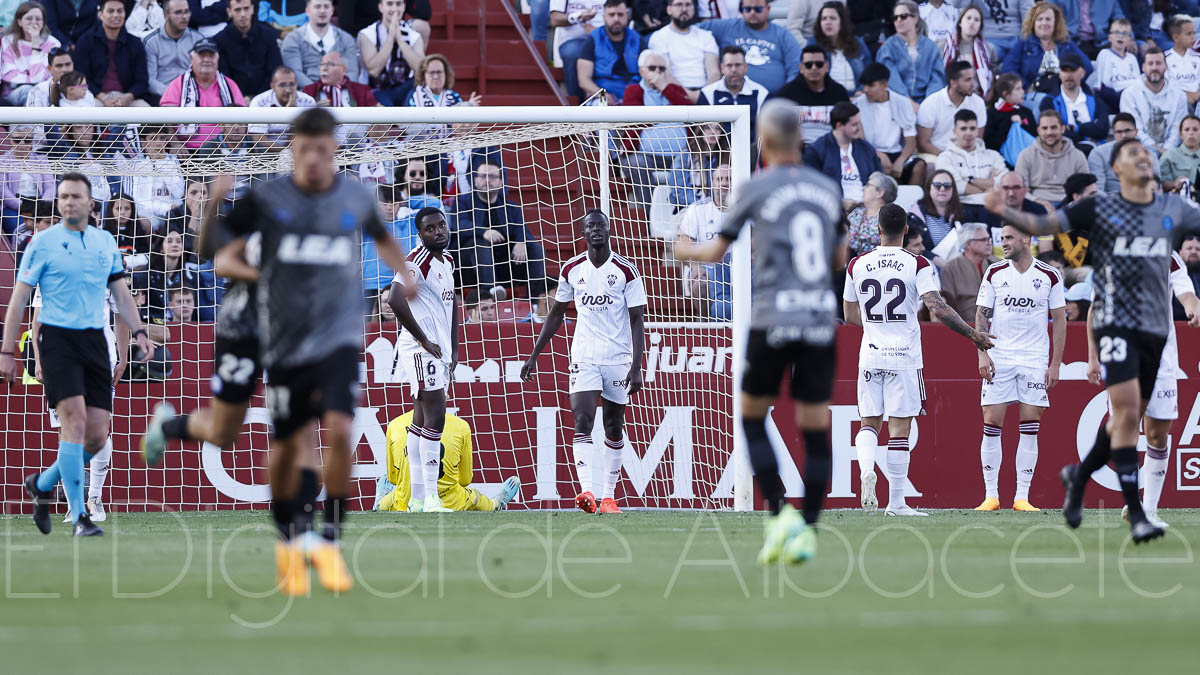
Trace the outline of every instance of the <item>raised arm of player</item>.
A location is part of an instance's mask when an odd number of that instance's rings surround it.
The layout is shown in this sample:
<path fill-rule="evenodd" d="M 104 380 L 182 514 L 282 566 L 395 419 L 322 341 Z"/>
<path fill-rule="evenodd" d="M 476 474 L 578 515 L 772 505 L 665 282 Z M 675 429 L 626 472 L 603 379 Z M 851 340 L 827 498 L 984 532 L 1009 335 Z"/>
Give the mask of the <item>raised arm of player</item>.
<path fill-rule="evenodd" d="M 221 202 L 232 187 L 234 180 L 232 176 L 226 175 L 219 175 L 214 178 L 209 191 L 209 197 L 204 204 L 201 216 L 200 231 L 197 243 L 197 252 L 200 257 L 206 259 L 213 259 L 217 252 L 218 242 L 216 222 Z"/>
<path fill-rule="evenodd" d="M 979 371 L 982 378 L 986 381 L 990 383 L 994 375 L 995 370 L 994 363 L 986 350 L 979 349 Z M 985 332 L 990 329 L 990 322 L 994 312 L 993 308 L 981 305 L 977 305 L 975 324 L 976 330 Z"/>
<path fill-rule="evenodd" d="M 28 284 L 19 281 L 15 284 L 5 316 L 2 338 L 0 344 L 0 379 L 10 384 L 17 380 L 21 374 L 21 367 L 17 357 L 17 340 L 20 330 L 25 308 L 33 291 L 33 287 Z"/>
<path fill-rule="evenodd" d="M 628 375 L 629 383 L 628 393 L 632 395 L 640 391 L 643 385 L 642 362 L 645 340 L 644 317 L 645 306 L 638 306 L 629 308 L 630 329 L 632 344 L 632 364 Z"/>
<path fill-rule="evenodd" d="M 245 237 L 239 237 L 218 250 L 213 258 L 214 271 L 217 276 L 250 283 L 258 283 L 259 270 L 248 263 L 245 257 L 245 252 L 247 241 Z"/>
<path fill-rule="evenodd" d="M 1062 231 L 1058 213 L 1054 211 L 1044 215 L 1037 215 L 1020 211 L 1005 205 L 1001 194 L 995 190 L 989 190 L 985 196 L 985 207 L 992 213 L 1001 217 L 1004 221 L 1029 235 L 1040 236 L 1054 234 Z"/>
<path fill-rule="evenodd" d="M 1059 380 L 1059 374 L 1065 347 L 1067 320 L 1065 307 L 1050 310 L 1052 321 L 1052 353 L 1046 377 L 1047 390 L 1053 388 Z"/>
<path fill-rule="evenodd" d="M 978 331 L 962 320 L 958 313 L 946 303 L 940 292 L 936 291 L 929 291 L 921 296 L 925 306 L 929 311 L 931 316 L 944 324 L 956 332 L 972 341 L 978 349 L 986 350 L 993 347 L 991 340 L 995 336 L 985 332 Z"/>
<path fill-rule="evenodd" d="M 406 289 L 411 288 L 415 291 L 417 287 L 416 283 L 412 281 L 403 285 L 393 279 L 388 302 L 403 329 L 407 330 L 424 350 L 436 358 L 442 358 L 442 351 L 440 346 L 431 342 L 419 325 L 412 313 L 406 294 Z M 407 263 L 402 259 L 400 264 L 394 269 L 407 271 Z M 454 332 L 454 341 L 457 342 L 457 325 Z M 454 319 L 457 323 L 457 304 Z M 399 248 L 398 244 L 393 240 L 393 244 Z"/>
<path fill-rule="evenodd" d="M 551 304 L 530 356 L 522 367 L 520 375 L 523 381 L 531 381 L 535 368 L 537 358 L 563 323 L 569 302 L 561 302 L 555 299 L 551 299 Z"/>
<path fill-rule="evenodd" d="M 108 287 L 115 303 L 119 320 L 129 328 L 131 334 L 142 354 L 142 362 L 149 361 L 154 350 L 146 330 L 142 324 L 139 311 L 126 283 L 124 276 L 118 276 L 109 280 Z"/>

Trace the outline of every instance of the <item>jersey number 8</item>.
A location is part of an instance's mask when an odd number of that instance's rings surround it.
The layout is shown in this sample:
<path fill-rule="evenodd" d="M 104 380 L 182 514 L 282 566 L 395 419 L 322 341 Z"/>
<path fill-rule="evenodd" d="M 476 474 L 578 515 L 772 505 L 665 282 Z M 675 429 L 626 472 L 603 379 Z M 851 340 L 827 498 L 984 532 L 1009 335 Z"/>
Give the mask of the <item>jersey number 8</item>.
<path fill-rule="evenodd" d="M 823 280 L 828 271 L 828 266 L 825 259 L 825 247 L 822 238 L 823 229 L 821 221 L 816 214 L 810 211 L 801 211 L 794 216 L 790 223 L 790 234 L 793 265 L 798 278 L 807 282 L 817 282 Z"/>

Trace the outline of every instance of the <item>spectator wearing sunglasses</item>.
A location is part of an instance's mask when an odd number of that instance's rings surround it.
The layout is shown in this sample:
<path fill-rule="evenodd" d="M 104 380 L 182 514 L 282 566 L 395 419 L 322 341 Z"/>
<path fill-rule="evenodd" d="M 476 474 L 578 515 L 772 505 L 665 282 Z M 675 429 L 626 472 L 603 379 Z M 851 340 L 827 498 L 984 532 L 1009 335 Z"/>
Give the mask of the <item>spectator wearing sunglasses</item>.
<path fill-rule="evenodd" d="M 917 4 L 911 0 L 900 0 L 892 10 L 892 18 L 896 33 L 885 41 L 877 53 L 877 61 L 888 67 L 891 74 L 889 88 L 920 103 L 928 96 L 946 86 L 946 71 L 940 48 L 926 36 L 927 29 L 919 17 Z"/>
<path fill-rule="evenodd" d="M 789 99 L 800 107 L 802 133 L 805 144 L 811 144 L 832 130 L 830 115 L 836 104 L 849 101 L 849 95 L 845 88 L 833 80 L 829 74 L 829 61 L 824 49 L 816 44 L 803 47 L 801 75 L 780 89 L 775 97 Z"/>
<path fill-rule="evenodd" d="M 712 19 L 700 23 L 698 27 L 712 32 L 719 47 L 738 46 L 744 50 L 750 79 L 760 84 L 773 94 L 799 75 L 801 56 L 801 46 L 788 30 L 769 21 L 769 8 L 767 0 L 743 0 L 739 6 L 740 18 Z"/>

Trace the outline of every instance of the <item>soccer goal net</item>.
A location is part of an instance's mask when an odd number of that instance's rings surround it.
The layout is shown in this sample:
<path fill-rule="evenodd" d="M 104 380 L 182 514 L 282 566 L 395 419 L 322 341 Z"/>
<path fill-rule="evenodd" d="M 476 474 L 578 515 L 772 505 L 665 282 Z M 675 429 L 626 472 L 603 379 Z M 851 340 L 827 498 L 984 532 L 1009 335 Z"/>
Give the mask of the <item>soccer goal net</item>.
<path fill-rule="evenodd" d="M 599 208 L 611 217 L 614 250 L 637 266 L 647 292 L 644 386 L 625 413 L 627 440 L 617 498 L 623 506 L 655 508 L 750 508 L 749 471 L 735 450 L 738 327 L 749 325 L 749 244 L 741 245 L 720 265 L 682 266 L 671 257 L 671 244 L 680 233 L 707 240 L 718 229 L 731 184 L 748 177 L 751 159 L 747 110 L 735 106 L 644 108 L 543 108 L 339 109 L 337 165 L 342 176 L 374 186 L 386 223 L 407 250 L 418 245 L 413 216 L 427 205 L 444 210 L 450 225 L 462 316 L 460 359 L 449 395 L 449 410 L 471 425 L 474 485 L 489 494 L 511 475 L 523 483 L 515 508 L 568 508 L 580 489 L 572 460 L 573 423 L 567 385 L 574 310 L 540 359 L 532 382 L 522 382 L 518 374 L 542 325 L 563 262 L 585 250 L 579 225 L 587 209 Z M 262 507 L 269 498 L 265 480 L 271 421 L 260 392 L 253 398 L 241 437 L 231 448 L 173 444 L 160 467 L 146 468 L 136 449 L 152 408 L 164 399 L 183 412 L 206 406 L 213 367 L 214 321 L 225 283 L 195 251 L 199 214 L 215 175 L 235 176 L 230 203 L 259 182 L 286 175 L 291 165 L 288 130 L 292 109 L 0 109 L 7 134 L 0 162 L 15 195 L 5 199 L 0 254 L 0 298 L 7 307 L 22 251 L 35 231 L 52 223 L 55 178 L 69 171 L 82 172 L 92 181 L 95 224 L 114 233 L 124 254 L 128 278 L 157 348 L 148 364 L 128 360 L 115 388 L 112 461 L 104 496 L 109 508 L 201 510 Z M 362 246 L 363 294 L 367 320 L 361 365 L 363 393 L 355 418 L 356 507 L 369 510 L 388 468 L 388 424 L 413 408 L 407 370 L 396 363 L 397 325 L 386 301 L 392 275 L 369 240 Z M 30 309 L 23 329 L 24 383 L 0 395 L 0 422 L 4 429 L 4 501 L 20 504 L 22 477 L 53 462 L 57 446 L 56 423 L 46 408 L 30 337 Z M 605 449 L 600 414 L 593 435 L 598 454 Z"/>

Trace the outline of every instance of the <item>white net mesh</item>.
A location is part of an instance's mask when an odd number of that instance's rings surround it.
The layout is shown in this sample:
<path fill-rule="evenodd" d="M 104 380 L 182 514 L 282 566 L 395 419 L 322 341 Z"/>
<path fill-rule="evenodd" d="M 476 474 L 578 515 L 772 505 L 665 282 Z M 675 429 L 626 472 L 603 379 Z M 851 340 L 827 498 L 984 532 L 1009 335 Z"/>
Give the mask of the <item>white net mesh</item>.
<path fill-rule="evenodd" d="M 696 237 L 711 237 L 729 182 L 730 135 L 727 124 L 606 122 L 437 124 L 444 116 L 413 124 L 344 124 L 339 129 L 338 170 L 357 180 L 374 184 L 394 235 L 409 249 L 417 243 L 412 216 L 424 205 L 447 212 L 463 302 L 461 360 L 449 398 L 449 408 L 473 427 L 474 485 L 490 495 L 506 477 L 517 475 L 524 486 L 514 508 L 568 508 L 579 489 L 570 455 L 573 422 L 567 392 L 568 342 L 575 326 L 570 321 L 546 349 L 533 382 L 522 383 L 517 374 L 536 337 L 562 262 L 584 249 L 577 224 L 587 208 L 604 208 L 612 215 L 613 249 L 635 263 L 648 293 L 645 389 L 634 397 L 625 415 L 628 443 L 617 498 L 625 507 L 726 508 L 733 506 L 733 359 L 728 264 L 684 269 L 669 258 L 669 247 L 690 204 Z M 105 490 L 105 501 L 119 508 L 242 509 L 265 503 L 269 415 L 258 389 L 240 439 L 230 448 L 174 443 L 159 468 L 147 469 L 137 455 L 138 440 L 155 403 L 167 399 L 183 412 L 206 406 L 212 369 L 213 320 L 225 285 L 194 252 L 196 215 L 207 196 L 207 180 L 218 174 L 236 174 L 235 195 L 290 168 L 285 117 L 266 125 L 261 112 L 237 124 L 124 125 L 99 117 L 79 125 L 9 126 L 11 152 L 0 156 L 0 171 L 21 174 L 19 204 L 5 204 L 5 237 L 0 252 L 0 297 L 7 306 L 20 254 L 39 218 L 46 217 L 55 175 L 79 170 L 93 179 L 98 223 L 118 236 L 136 296 L 163 347 L 148 366 L 131 364 L 116 389 L 113 424 L 114 457 Z M 385 470 L 388 422 L 412 408 L 411 388 L 392 373 L 398 327 L 380 298 L 393 276 L 369 244 L 363 246 L 364 303 L 370 303 L 363 355 L 363 397 L 356 418 L 356 507 L 369 509 Z M 25 384 L 0 398 L 5 448 L 4 501 L 21 501 L 21 479 L 53 462 L 58 440 L 30 359 Z M 480 185 L 481 174 L 499 169 L 503 185 Z M 599 414 L 594 447 L 604 448 Z M 489 242 L 488 228 L 505 236 L 501 243 Z"/>

